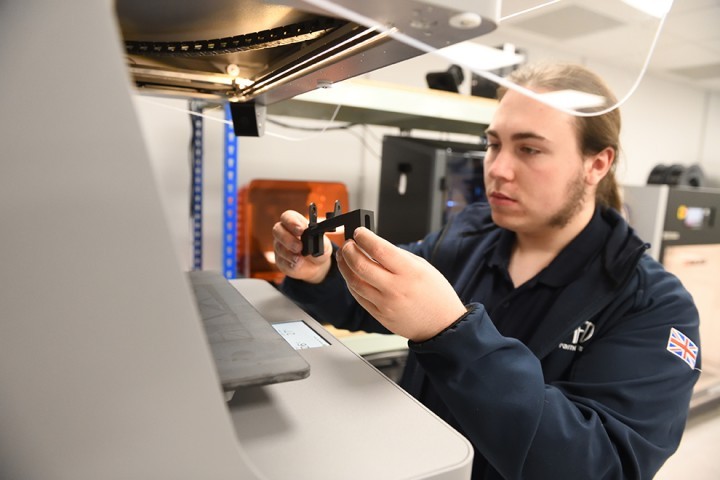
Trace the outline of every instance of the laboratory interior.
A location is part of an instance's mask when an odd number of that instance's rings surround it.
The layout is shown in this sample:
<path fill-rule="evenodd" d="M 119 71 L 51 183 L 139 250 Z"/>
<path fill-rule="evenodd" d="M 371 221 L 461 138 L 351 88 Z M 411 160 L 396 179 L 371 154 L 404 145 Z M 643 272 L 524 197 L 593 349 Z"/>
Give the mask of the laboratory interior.
<path fill-rule="evenodd" d="M 517 88 L 506 76 L 529 62 L 569 62 L 584 65 L 604 78 L 615 93 L 623 120 L 617 171 L 625 220 L 650 247 L 646 252 L 682 281 L 699 310 L 702 363 L 680 445 L 653 478 L 716 479 L 720 466 L 720 298 L 716 281 L 720 271 L 720 0 L 364 0 L 113 0 L 7 0 L 0 2 L 0 200 L 2 226 L 0 260 L 0 478 L 9 480 L 192 479 L 322 480 L 327 479 L 472 479 L 474 444 L 398 385 L 408 358 L 408 339 L 398 335 L 343 330 L 315 318 L 284 295 L 274 251 L 273 227 L 285 210 L 299 211 L 311 222 L 302 235 L 304 254 L 317 255 L 324 233 L 339 246 L 360 226 L 395 244 L 413 243 L 438 230 L 468 205 L 485 201 L 483 163 L 488 149 L 485 133 L 498 106 L 496 87 Z M 574 116 L 594 101 L 582 92 L 569 91 L 553 105 Z"/>

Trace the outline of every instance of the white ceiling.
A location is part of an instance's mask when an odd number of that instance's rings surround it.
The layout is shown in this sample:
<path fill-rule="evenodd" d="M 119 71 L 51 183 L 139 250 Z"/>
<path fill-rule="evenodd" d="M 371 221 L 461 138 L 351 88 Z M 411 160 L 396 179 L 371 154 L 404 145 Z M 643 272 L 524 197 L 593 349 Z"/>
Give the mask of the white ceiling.
<path fill-rule="evenodd" d="M 564 0 L 527 13 L 502 20 L 496 31 L 478 40 L 485 44 L 496 45 L 500 42 L 510 42 L 521 48 L 530 46 L 543 47 L 578 57 L 616 66 L 639 73 L 660 21 L 632 8 L 620 0 L 601 1 L 583 0 Z M 720 0 L 675 0 L 672 9 L 668 15 L 648 70 L 653 74 L 707 90 L 720 91 Z M 502 0 L 502 18 L 547 2 L 540 0 Z"/>

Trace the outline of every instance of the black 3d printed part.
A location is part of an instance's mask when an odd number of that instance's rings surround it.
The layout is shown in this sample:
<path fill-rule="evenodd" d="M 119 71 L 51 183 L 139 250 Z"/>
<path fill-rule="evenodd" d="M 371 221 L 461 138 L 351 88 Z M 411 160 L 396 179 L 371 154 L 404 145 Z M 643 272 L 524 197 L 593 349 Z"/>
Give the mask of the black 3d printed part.
<path fill-rule="evenodd" d="M 344 237 L 347 240 L 352 238 L 356 228 L 365 227 L 374 231 L 374 213 L 369 210 L 360 209 L 354 210 L 345 214 L 341 214 L 341 204 L 336 200 L 334 207 L 334 211 L 326 213 L 326 220 L 319 223 L 317 221 L 317 207 L 313 202 L 309 206 L 309 227 L 301 234 L 302 248 L 302 256 L 312 255 L 316 257 L 323 255 L 324 251 L 323 234 L 329 232 L 334 232 L 339 226 L 345 226 Z"/>

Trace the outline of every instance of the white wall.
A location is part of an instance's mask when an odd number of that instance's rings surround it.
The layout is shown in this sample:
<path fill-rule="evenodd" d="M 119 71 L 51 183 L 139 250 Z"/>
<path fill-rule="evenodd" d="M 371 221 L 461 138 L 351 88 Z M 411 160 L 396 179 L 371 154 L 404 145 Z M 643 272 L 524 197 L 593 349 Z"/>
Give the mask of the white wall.
<path fill-rule="evenodd" d="M 644 185 L 652 168 L 658 164 L 680 164 L 687 165 L 701 162 L 702 158 L 701 134 L 706 130 L 703 111 L 707 96 L 706 92 L 647 75 L 643 80 L 638 89 L 621 109 L 623 121 L 623 126 L 621 139 L 623 152 L 618 167 L 618 177 L 621 183 L 632 185 Z M 622 76 L 623 72 L 607 67 L 587 63 L 606 78 L 611 79 L 615 76 Z M 720 169 L 715 173 L 720 175 Z"/>
<path fill-rule="evenodd" d="M 720 186 L 720 92 L 711 93 L 707 91 L 703 108 L 705 112 L 703 126 L 705 127 L 697 134 L 701 137 L 699 162 L 705 171 L 712 179 L 715 186 Z"/>
<path fill-rule="evenodd" d="M 716 134 L 720 129 L 720 92 L 708 92 L 652 76 L 646 76 L 635 93 L 623 107 L 623 152 L 618 172 L 620 183 L 642 185 L 653 167 L 658 164 L 700 164 L 714 185 L 720 186 L 720 136 Z M 239 185 L 258 178 L 323 180 L 345 182 L 350 194 L 350 209 L 358 208 L 377 209 L 381 140 L 383 134 L 398 134 L 397 128 L 355 126 L 348 130 L 330 131 L 321 134 L 284 128 L 269 123 L 263 138 L 239 138 Z M 191 240 L 188 215 L 190 121 L 188 115 L 179 110 L 186 109 L 187 101 L 137 97 L 137 109 L 155 170 L 182 265 L 189 269 L 191 262 Z M 223 137 L 222 111 L 208 112 L 215 120 L 205 120 L 205 205 L 204 268 L 220 269 L 222 214 L 221 192 Z M 424 88 L 426 72 L 447 69 L 448 63 L 435 55 L 426 55 L 369 74 L 368 78 Z M 627 85 L 632 84 L 636 73 L 551 50 L 528 48 L 530 59 L 546 58 L 584 63 L 607 79 L 610 84 Z M 277 120 L 304 127 L 326 127 L 328 122 L 282 117 Z M 435 132 L 417 132 L 420 136 L 467 141 L 475 137 Z M 298 139 L 294 141 L 278 138 L 275 134 Z M 461 87 L 461 93 L 470 90 L 466 84 Z"/>

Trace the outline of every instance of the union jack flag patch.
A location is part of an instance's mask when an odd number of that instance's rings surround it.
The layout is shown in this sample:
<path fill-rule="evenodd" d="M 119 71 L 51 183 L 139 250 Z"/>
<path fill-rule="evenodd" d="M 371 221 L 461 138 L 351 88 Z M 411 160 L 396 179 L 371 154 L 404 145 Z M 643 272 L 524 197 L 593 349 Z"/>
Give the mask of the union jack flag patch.
<path fill-rule="evenodd" d="M 694 369 L 699 351 L 698 346 L 694 343 L 685 335 L 675 328 L 671 328 L 667 346 L 667 351 L 668 351 L 682 359 L 691 369 Z"/>

